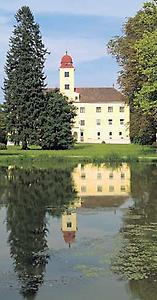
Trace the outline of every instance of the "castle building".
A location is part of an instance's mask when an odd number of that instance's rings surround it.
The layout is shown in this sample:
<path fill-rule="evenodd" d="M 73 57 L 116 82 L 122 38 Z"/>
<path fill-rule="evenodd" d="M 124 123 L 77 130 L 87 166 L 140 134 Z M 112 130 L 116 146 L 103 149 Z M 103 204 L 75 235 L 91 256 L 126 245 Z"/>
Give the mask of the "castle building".
<path fill-rule="evenodd" d="M 78 142 L 91 143 L 103 143 L 101 142 L 116 144 L 129 144 L 130 142 L 129 130 L 130 112 L 129 106 L 126 103 L 123 95 L 113 87 L 89 88 L 83 88 L 75 87 L 75 71 L 73 63 L 72 57 L 66 53 L 61 60 L 61 64 L 59 69 L 60 75 L 60 92 L 67 97 L 69 101 L 73 101 L 74 104 L 77 108 L 77 114 L 72 132 Z"/>

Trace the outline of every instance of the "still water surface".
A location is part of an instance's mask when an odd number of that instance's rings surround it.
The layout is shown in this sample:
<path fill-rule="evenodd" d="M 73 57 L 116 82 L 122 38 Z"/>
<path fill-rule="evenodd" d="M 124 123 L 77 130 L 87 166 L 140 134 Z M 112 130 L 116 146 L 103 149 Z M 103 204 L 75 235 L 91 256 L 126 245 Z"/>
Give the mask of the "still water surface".
<path fill-rule="evenodd" d="M 73 300 L 96 300 L 109 300 L 113 299 L 122 300 L 134 299 L 157 300 L 157 181 L 157 165 L 136 164 L 132 165 L 123 164 L 118 166 L 105 166 L 104 164 L 97 166 L 90 164 L 84 165 L 80 164 L 66 168 L 41 169 L 29 168 L 25 169 L 12 166 L 0 168 L 0 299 L 7 300 L 32 299 L 43 300 Z"/>

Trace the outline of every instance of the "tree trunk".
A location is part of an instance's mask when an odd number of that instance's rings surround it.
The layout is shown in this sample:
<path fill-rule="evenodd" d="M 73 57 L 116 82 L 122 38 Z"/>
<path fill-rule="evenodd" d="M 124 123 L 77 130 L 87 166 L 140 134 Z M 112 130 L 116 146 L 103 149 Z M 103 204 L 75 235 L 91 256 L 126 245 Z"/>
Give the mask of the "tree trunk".
<path fill-rule="evenodd" d="M 27 143 L 26 139 L 22 140 L 22 150 L 28 150 Z"/>

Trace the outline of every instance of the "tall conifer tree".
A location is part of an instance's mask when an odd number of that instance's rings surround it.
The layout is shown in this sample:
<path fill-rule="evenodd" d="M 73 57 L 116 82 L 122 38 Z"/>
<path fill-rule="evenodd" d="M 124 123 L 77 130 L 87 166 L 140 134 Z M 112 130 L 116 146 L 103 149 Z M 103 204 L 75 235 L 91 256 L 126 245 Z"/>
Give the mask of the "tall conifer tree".
<path fill-rule="evenodd" d="M 44 99 L 43 90 L 45 86 L 44 82 L 45 78 L 43 71 L 45 60 L 45 56 L 47 51 L 44 46 L 38 24 L 35 23 L 33 15 L 29 7 L 23 6 L 17 13 L 15 16 L 17 23 L 14 27 L 13 33 L 10 39 L 9 48 L 7 55 L 5 69 L 6 76 L 4 82 L 5 103 L 7 115 L 7 130 L 11 135 L 12 141 L 17 142 L 22 141 L 22 149 L 27 149 L 28 143 L 36 141 L 36 132 L 38 128 L 38 118 L 43 106 Z"/>

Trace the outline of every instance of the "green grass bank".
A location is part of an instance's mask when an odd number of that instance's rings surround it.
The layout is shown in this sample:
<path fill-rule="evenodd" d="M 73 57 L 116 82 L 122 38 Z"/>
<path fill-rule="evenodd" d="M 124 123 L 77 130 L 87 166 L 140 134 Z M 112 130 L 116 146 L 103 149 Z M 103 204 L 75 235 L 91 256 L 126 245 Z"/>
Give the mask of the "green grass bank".
<path fill-rule="evenodd" d="M 7 150 L 0 150 L 0 165 L 10 164 L 35 162 L 39 162 L 48 163 L 53 160 L 62 161 L 69 160 L 83 162 L 93 162 L 97 163 L 102 162 L 129 161 L 157 161 L 157 151 L 149 146 L 145 146 L 130 144 L 132 145 L 122 145 L 100 144 L 77 144 L 73 149 L 69 150 L 42 150 L 36 147 L 31 146 L 31 149 L 26 151 L 21 149 L 20 147 L 14 146 L 8 146 Z"/>

